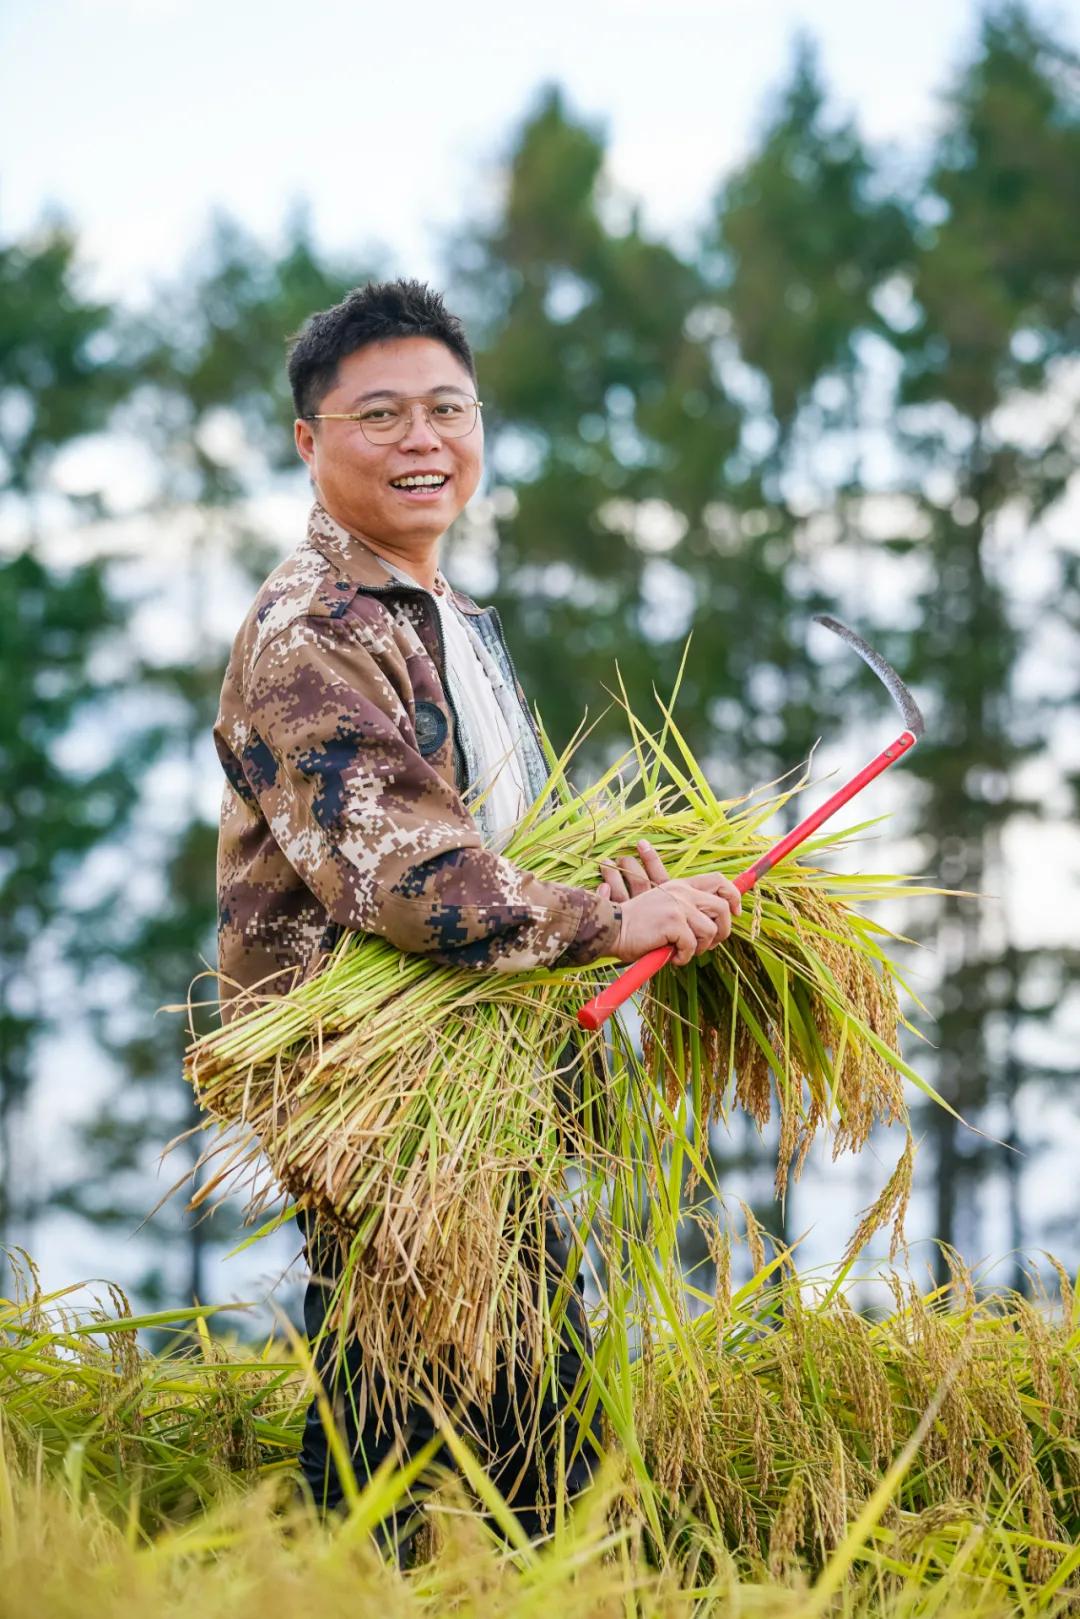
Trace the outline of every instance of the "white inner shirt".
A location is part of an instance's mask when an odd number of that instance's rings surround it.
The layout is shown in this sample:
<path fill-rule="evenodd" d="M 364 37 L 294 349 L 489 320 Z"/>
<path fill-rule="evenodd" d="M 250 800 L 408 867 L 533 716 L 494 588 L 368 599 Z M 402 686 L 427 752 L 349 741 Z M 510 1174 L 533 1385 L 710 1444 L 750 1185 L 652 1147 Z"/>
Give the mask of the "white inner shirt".
<path fill-rule="evenodd" d="M 447 687 L 461 725 L 467 733 L 466 757 L 470 752 L 477 762 L 476 780 L 468 784 L 468 799 L 471 811 L 482 824 L 486 841 L 501 847 L 530 804 L 525 775 L 516 742 L 492 683 L 499 673 L 484 656 L 464 614 L 453 604 L 446 581 L 438 574 L 435 592 L 427 591 L 438 612 L 445 646 Z M 398 567 L 380 558 L 385 568 L 400 582 L 426 588 Z M 489 788 L 484 804 L 478 808 L 475 801 Z"/>

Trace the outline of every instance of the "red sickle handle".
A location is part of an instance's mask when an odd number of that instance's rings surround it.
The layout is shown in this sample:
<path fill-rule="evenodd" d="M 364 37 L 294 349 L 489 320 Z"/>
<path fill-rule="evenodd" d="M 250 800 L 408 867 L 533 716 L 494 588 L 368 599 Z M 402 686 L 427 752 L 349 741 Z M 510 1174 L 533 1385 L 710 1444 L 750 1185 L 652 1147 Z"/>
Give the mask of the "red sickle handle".
<path fill-rule="evenodd" d="M 845 804 L 914 745 L 917 739 L 912 731 L 906 729 L 901 735 L 828 799 L 733 880 L 740 892 L 745 893 L 753 887 L 761 876 L 781 861 Z M 582 1028 L 595 1032 L 633 994 L 670 961 L 674 953 L 674 946 L 666 945 L 651 950 L 629 966 L 578 1011 L 577 1020 Z"/>

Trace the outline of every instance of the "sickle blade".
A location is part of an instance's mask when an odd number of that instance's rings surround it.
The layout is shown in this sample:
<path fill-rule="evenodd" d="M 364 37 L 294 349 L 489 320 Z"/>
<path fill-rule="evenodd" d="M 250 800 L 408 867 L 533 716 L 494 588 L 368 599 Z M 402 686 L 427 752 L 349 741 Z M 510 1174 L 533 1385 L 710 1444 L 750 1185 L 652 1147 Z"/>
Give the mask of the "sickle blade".
<path fill-rule="evenodd" d="M 901 713 L 906 727 L 917 740 L 925 733 L 925 723 L 920 710 L 908 688 L 884 657 L 844 623 L 829 615 L 815 615 L 814 620 L 846 641 L 875 673 L 889 692 Z"/>

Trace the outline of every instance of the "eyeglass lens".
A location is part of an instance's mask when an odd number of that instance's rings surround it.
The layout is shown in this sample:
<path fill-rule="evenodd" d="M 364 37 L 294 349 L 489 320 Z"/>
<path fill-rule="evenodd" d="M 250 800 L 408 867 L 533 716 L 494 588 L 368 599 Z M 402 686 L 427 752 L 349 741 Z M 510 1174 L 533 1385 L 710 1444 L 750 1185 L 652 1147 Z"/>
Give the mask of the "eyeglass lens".
<path fill-rule="evenodd" d="M 421 404 L 432 427 L 443 437 L 458 437 L 467 435 L 476 426 L 478 402 L 467 396 L 446 394 L 414 401 L 390 400 L 376 401 L 359 413 L 360 424 L 366 437 L 374 442 L 392 442 L 405 436 L 411 423 L 413 402 Z"/>

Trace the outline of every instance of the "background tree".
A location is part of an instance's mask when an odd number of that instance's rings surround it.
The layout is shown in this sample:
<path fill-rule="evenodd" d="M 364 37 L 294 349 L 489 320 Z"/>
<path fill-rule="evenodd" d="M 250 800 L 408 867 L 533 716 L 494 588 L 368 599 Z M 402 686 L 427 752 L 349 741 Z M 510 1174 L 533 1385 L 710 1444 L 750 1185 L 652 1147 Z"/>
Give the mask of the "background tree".
<path fill-rule="evenodd" d="M 47 562 L 38 539 L 38 509 L 48 499 L 78 521 L 77 504 L 50 486 L 49 475 L 58 451 L 104 424 L 123 380 L 114 360 L 114 310 L 84 294 L 73 232 L 57 223 L 0 247 L 0 486 L 14 543 L 0 561 L 0 773 L 6 786 L 0 804 L 0 1250 L 21 1234 L 37 1208 L 42 1188 L 26 1184 L 25 1157 L 13 1150 L 13 1127 L 35 1077 L 34 1057 L 54 1020 L 64 1020 L 67 968 L 79 905 L 75 882 L 83 857 L 118 829 L 131 803 L 132 784 L 122 759 L 106 748 L 88 762 L 70 749 L 81 717 L 106 705 L 112 682 L 98 655 L 117 624 L 100 560 L 64 570 Z M 95 509 L 92 493 L 82 501 L 84 514 Z"/>
<path fill-rule="evenodd" d="M 752 779 L 766 779 L 795 765 L 822 738 L 858 749 L 859 721 L 881 727 L 880 692 L 868 690 L 864 669 L 846 653 L 830 655 L 809 628 L 814 612 L 829 611 L 861 620 L 829 560 L 838 543 L 852 545 L 864 483 L 861 451 L 877 350 L 885 326 L 876 301 L 910 256 L 911 237 L 904 209 L 883 183 L 854 123 L 836 119 L 809 40 L 798 43 L 790 76 L 776 95 L 756 147 L 718 189 L 702 256 L 718 311 L 713 360 L 746 412 L 739 452 L 757 496 L 735 531 L 731 557 L 750 611 L 744 611 L 727 653 L 731 686 L 740 695 L 739 763 Z M 748 1150 L 740 1166 L 752 1170 L 759 1216 L 773 1229 L 779 1224 L 771 1204 L 770 1156 Z M 802 811 L 793 803 L 786 813 L 790 823 Z"/>
<path fill-rule="evenodd" d="M 497 218 L 458 241 L 456 268 L 470 314 L 478 321 L 498 533 L 495 594 L 525 679 L 558 738 L 570 736 L 589 694 L 610 683 L 616 656 L 635 704 L 651 708 L 651 687 L 670 692 L 687 632 L 694 631 L 678 718 L 723 790 L 738 792 L 797 768 L 821 733 L 820 680 L 807 648 L 810 615 L 830 601 L 798 552 L 804 525 L 792 489 L 799 413 L 835 421 L 814 393 L 818 382 L 855 372 L 855 341 L 863 327 L 881 324 L 871 297 L 909 242 L 901 210 L 869 199 L 871 165 L 852 130 L 825 127 L 823 92 L 805 51 L 759 150 L 725 187 L 695 262 L 646 237 L 636 216 L 613 224 L 601 135 L 570 118 L 556 89 L 547 93 L 515 142 Z M 583 770 L 622 744 L 623 730 L 614 714 L 581 757 Z M 751 1130 L 743 1150 L 717 1142 L 728 1172 L 743 1172 L 763 1159 Z M 763 1189 L 771 1226 L 783 1220 Z"/>
<path fill-rule="evenodd" d="M 737 449 L 741 416 L 713 373 L 703 283 L 696 268 L 644 232 L 635 213 L 621 226 L 611 225 L 602 136 L 569 116 L 558 89 L 550 89 L 516 138 L 496 219 L 467 231 L 456 243 L 452 267 L 453 294 L 477 335 L 492 477 L 491 503 L 499 540 L 491 559 L 493 590 L 527 689 L 537 693 L 552 733 L 568 739 L 593 695 L 612 684 L 616 657 L 634 701 L 651 704 L 650 686 L 670 692 L 687 630 L 704 608 L 700 595 L 717 552 L 706 514 L 728 485 L 725 461 Z M 714 625 L 708 643 L 693 646 L 680 709 L 695 742 L 713 741 L 708 706 L 727 692 L 722 632 Z M 625 733 L 614 715 L 581 756 L 581 768 L 618 746 Z M 725 587 L 730 612 L 739 598 L 733 579 Z"/>
<path fill-rule="evenodd" d="M 924 785 L 918 816 L 928 863 L 948 885 L 994 894 L 1003 889 L 1002 841 L 1014 817 L 1038 818 L 1054 795 L 1032 790 L 1024 765 L 1044 749 L 1048 708 L 1023 677 L 1024 651 L 1041 640 L 1066 576 L 1065 558 L 1048 556 L 1045 523 L 1075 468 L 1076 403 L 1063 388 L 1080 351 L 1080 240 L 1064 224 L 1080 207 L 1080 82 L 1076 64 L 1020 6 L 1008 5 L 986 16 L 976 53 L 948 97 L 949 116 L 928 179 L 911 290 L 915 314 L 910 329 L 897 337 L 904 356 L 901 429 L 912 499 L 920 512 L 924 537 L 913 548 L 925 565 L 916 626 L 905 638 L 908 669 L 929 694 L 930 736 L 912 762 Z M 942 980 L 933 1000 L 939 1089 L 973 1123 L 993 1099 L 1011 1145 L 1020 1146 L 1021 1086 L 1053 1074 L 1024 1055 L 1026 1029 L 1053 1009 L 1046 992 L 1046 951 L 1018 949 L 1000 912 L 986 905 L 951 898 L 942 903 L 934 934 Z M 935 1110 L 927 1118 L 935 1142 L 936 1236 L 971 1248 L 978 1241 L 974 1194 L 1001 1150 Z M 1005 1157 L 1014 1237 L 1022 1231 L 1014 1160 Z M 1033 591 L 1029 549 L 1034 544 L 1050 563 Z"/>

